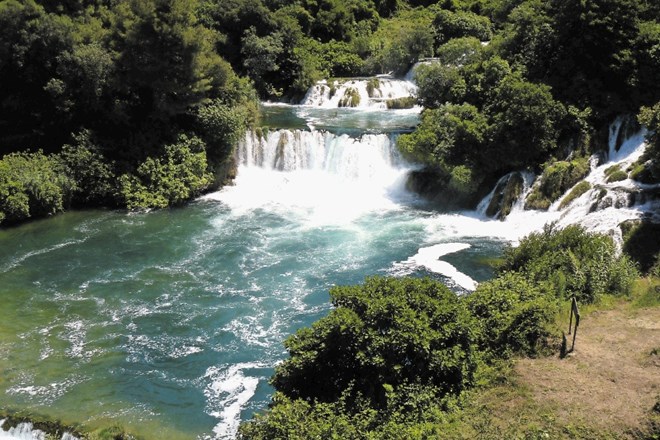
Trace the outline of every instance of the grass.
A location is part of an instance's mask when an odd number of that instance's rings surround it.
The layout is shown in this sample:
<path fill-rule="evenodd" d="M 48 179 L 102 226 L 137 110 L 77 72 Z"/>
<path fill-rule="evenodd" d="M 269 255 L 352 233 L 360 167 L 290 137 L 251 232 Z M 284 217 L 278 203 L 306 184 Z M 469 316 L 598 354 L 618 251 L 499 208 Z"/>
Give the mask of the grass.
<path fill-rule="evenodd" d="M 576 350 L 565 359 L 559 359 L 557 354 L 535 359 L 522 358 L 501 362 L 497 365 L 480 370 L 476 388 L 466 394 L 461 408 L 454 411 L 440 429 L 447 434 L 438 438 L 455 439 L 551 439 L 660 440 L 660 374 L 657 367 L 660 361 L 660 345 L 657 340 L 660 318 L 660 277 L 639 278 L 628 298 L 608 295 L 601 296 L 596 304 L 580 306 L 581 320 L 576 342 Z M 567 331 L 570 306 L 567 301 L 562 304 L 555 321 L 556 328 Z"/>

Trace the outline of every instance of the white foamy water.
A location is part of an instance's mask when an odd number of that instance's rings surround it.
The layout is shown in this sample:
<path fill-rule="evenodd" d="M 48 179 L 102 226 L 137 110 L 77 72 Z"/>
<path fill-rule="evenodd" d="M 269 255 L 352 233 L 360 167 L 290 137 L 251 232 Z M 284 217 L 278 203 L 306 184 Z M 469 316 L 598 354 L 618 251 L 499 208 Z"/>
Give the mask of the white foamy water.
<path fill-rule="evenodd" d="M 330 83 L 324 79 L 309 89 L 300 105 L 306 106 L 332 108 L 339 108 L 344 101 L 344 107 L 355 107 L 361 109 L 387 109 L 387 99 L 399 99 L 414 96 L 417 90 L 416 85 L 411 81 L 406 79 L 402 80 L 386 77 L 375 78 L 340 80 L 335 80 Z M 351 94 L 359 94 L 359 103 L 346 102 Z"/>
<path fill-rule="evenodd" d="M 618 148 L 616 142 L 623 123 L 623 118 L 618 118 L 610 127 L 608 159 L 596 167 L 597 159 L 592 157 L 592 169 L 585 179 L 591 186 L 589 190 L 562 209 L 560 205 L 565 196 L 571 192 L 571 188 L 551 205 L 547 212 L 524 210 L 524 201 L 530 191 L 531 174 L 527 173 L 523 193 L 514 206 L 511 213 L 501 225 L 491 224 L 487 231 L 491 234 L 505 238 L 513 242 L 530 233 L 541 229 L 546 223 L 555 222 L 560 227 L 576 224 L 584 226 L 587 230 L 611 235 L 619 246 L 622 242 L 621 232 L 618 226 L 624 221 L 638 219 L 645 215 L 658 217 L 660 209 L 660 202 L 652 200 L 644 203 L 635 202 L 631 197 L 641 190 L 655 188 L 659 185 L 646 185 L 629 179 L 608 183 L 606 171 L 612 167 L 616 166 L 625 171 L 642 156 L 646 148 L 645 139 L 646 131 L 642 129 L 623 141 Z M 482 215 L 493 196 L 492 191 L 479 205 L 478 212 Z"/>
<path fill-rule="evenodd" d="M 213 430 L 216 439 L 223 440 L 230 440 L 235 438 L 240 422 L 240 416 L 242 408 L 253 396 L 261 378 L 244 374 L 246 369 L 262 368 L 265 366 L 258 363 L 239 363 L 223 368 L 211 367 L 207 372 L 206 377 L 210 382 L 205 391 L 211 409 L 210 414 L 218 418 L 219 422 Z"/>
<path fill-rule="evenodd" d="M 233 212 L 243 214 L 259 209 L 265 209 L 288 216 L 295 216 L 308 226 L 345 225 L 368 213 L 403 209 L 399 199 L 409 199 L 413 197 L 404 190 L 405 177 L 409 168 L 399 157 L 392 136 L 384 134 L 364 135 L 358 138 L 318 131 L 278 130 L 260 138 L 249 132 L 240 146 L 238 155 L 241 166 L 234 185 L 204 197 L 204 199 L 221 201 L 231 207 Z"/>
<path fill-rule="evenodd" d="M 445 255 L 461 251 L 470 248 L 470 245 L 465 243 L 442 243 L 431 246 L 420 248 L 418 252 L 405 261 L 394 264 L 392 273 L 398 276 L 402 276 L 407 275 L 422 267 L 430 271 L 447 277 L 464 290 L 471 291 L 475 290 L 477 286 L 477 282 L 467 275 L 461 272 L 454 266 L 439 259 Z"/>
<path fill-rule="evenodd" d="M 16 426 L 5 431 L 4 427 L 6 420 L 0 420 L 0 440 L 47 440 L 46 433 L 40 430 L 34 428 L 32 423 L 21 423 Z M 60 438 L 60 440 L 78 440 L 78 438 L 68 433 L 64 433 Z"/>

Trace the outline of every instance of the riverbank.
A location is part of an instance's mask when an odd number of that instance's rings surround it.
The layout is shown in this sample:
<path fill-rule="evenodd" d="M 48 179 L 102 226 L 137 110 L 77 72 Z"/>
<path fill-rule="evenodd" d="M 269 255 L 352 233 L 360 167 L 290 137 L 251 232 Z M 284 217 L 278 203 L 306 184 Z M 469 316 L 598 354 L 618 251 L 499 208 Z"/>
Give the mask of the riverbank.
<path fill-rule="evenodd" d="M 660 278 L 641 278 L 631 298 L 603 297 L 599 304 L 583 308 L 575 350 L 562 360 L 557 354 L 536 358 L 519 358 L 495 367 L 484 384 L 467 395 L 462 409 L 448 413 L 447 423 L 438 430 L 444 439 L 486 438 L 491 439 L 519 438 L 586 439 L 655 439 L 660 432 L 660 345 Z M 10 418 L 11 422 L 2 425 L 3 429 L 27 421 L 35 422 L 34 427 L 62 439 L 63 432 L 72 432 L 76 437 L 97 440 L 134 438 L 117 427 L 87 432 L 83 429 L 63 426 L 45 419 L 0 412 L 0 420 Z M 557 328 L 567 328 L 568 310 L 565 306 L 557 317 Z M 1 431 L 0 439 L 27 438 L 10 436 Z"/>
<path fill-rule="evenodd" d="M 660 431 L 660 281 L 657 277 L 638 280 L 636 293 L 629 299 L 604 297 L 599 304 L 583 309 L 574 351 L 562 360 L 557 354 L 548 357 L 517 359 L 500 367 L 492 375 L 490 384 L 470 394 L 464 408 L 453 415 L 447 427 L 447 439 L 469 439 L 476 438 L 499 439 L 657 439 Z M 564 308 L 557 321 L 557 325 L 564 329 L 568 328 L 568 306 Z"/>

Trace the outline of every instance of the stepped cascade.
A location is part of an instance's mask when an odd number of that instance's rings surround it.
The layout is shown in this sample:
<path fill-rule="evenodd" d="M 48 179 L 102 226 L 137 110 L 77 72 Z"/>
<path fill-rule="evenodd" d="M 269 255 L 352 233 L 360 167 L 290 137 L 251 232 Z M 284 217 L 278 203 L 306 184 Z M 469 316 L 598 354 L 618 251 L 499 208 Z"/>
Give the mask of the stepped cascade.
<path fill-rule="evenodd" d="M 333 286 L 362 283 L 367 275 L 431 276 L 443 281 L 458 294 L 466 294 L 494 274 L 484 260 L 501 255 L 503 247 L 551 221 L 583 223 L 596 230 L 606 230 L 624 219 L 641 217 L 651 205 L 658 212 L 652 191 L 629 180 L 606 183 L 606 169 L 615 163 L 624 169 L 644 151 L 643 132 L 631 133 L 618 122 L 612 126 L 612 150 L 603 164 L 593 158 L 589 190 L 561 209 L 556 203 L 546 211 L 524 210 L 526 196 L 534 185 L 531 173 L 519 172 L 506 177 L 474 212 L 443 212 L 406 190 L 406 177 L 416 166 L 403 160 L 395 146 L 400 133 L 410 131 L 418 121 L 421 108 L 387 109 L 388 99 L 414 99 L 415 86 L 408 81 L 389 78 L 358 78 L 316 84 L 301 105 L 264 104 L 263 128 L 245 133 L 235 154 L 238 167 L 236 181 L 182 209 L 135 214 L 106 211 L 75 211 L 0 233 L 0 288 L 5 316 L 17 316 L 4 324 L 0 361 L 0 392 L 6 405 L 92 426 L 116 422 L 139 436 L 174 439 L 233 439 L 241 421 L 266 408 L 274 392 L 267 381 L 285 354 L 283 339 L 329 312 L 328 291 Z M 519 186 L 520 196 L 512 201 L 506 216 L 501 207 L 505 185 Z"/>

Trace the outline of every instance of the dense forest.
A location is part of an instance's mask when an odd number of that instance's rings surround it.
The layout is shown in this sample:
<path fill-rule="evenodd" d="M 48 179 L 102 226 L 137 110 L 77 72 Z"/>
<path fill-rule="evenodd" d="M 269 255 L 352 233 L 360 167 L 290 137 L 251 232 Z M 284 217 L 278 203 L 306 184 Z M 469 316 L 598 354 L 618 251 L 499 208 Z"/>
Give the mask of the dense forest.
<path fill-rule="evenodd" d="M 619 114 L 637 115 L 651 129 L 658 127 L 660 88 L 656 75 L 660 68 L 660 9 L 655 1 L 613 0 L 568 1 L 484 0 L 407 1 L 399 0 L 225 0 L 64 0 L 60 1 L 4 0 L 0 3 L 0 154 L 0 220 L 6 225 L 55 213 L 70 207 L 102 205 L 142 209 L 180 204 L 232 178 L 232 151 L 247 127 L 258 125 L 258 99 L 296 101 L 320 78 L 391 73 L 402 76 L 420 58 L 435 57 L 440 61 L 417 69 L 418 102 L 426 108 L 418 130 L 400 138 L 400 148 L 409 158 L 429 165 L 415 186 L 447 194 L 460 205 L 472 204 L 502 173 L 527 167 L 539 170 L 549 163 L 572 158 L 558 185 L 549 185 L 530 208 L 547 208 L 549 198 L 582 178 L 580 160 L 603 145 L 603 129 Z M 641 180 L 657 180 L 657 167 L 642 161 L 634 175 Z M 657 138 L 653 138 L 648 158 L 658 157 Z"/>

